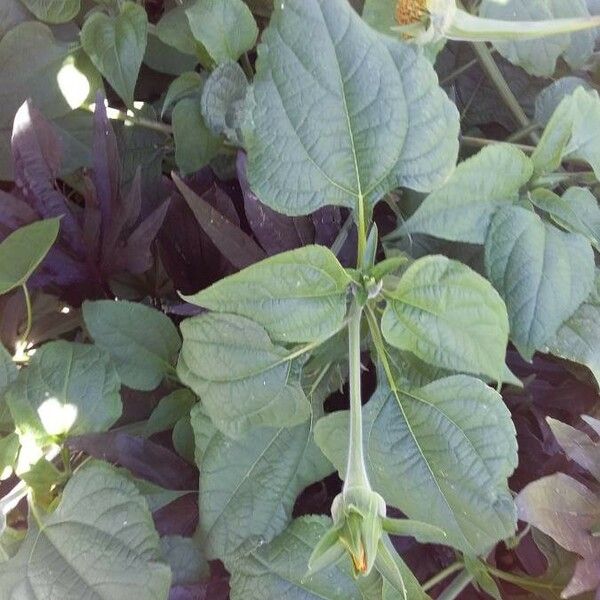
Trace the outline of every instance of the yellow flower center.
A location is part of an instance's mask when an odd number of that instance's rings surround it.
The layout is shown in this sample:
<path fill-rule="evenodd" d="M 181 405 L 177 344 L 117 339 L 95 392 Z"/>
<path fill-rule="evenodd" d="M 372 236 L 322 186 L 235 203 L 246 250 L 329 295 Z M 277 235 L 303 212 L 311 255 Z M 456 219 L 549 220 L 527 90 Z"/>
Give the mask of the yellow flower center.
<path fill-rule="evenodd" d="M 395 13 L 396 21 L 401 25 L 408 25 L 420 22 L 427 13 L 427 0 L 398 0 Z"/>

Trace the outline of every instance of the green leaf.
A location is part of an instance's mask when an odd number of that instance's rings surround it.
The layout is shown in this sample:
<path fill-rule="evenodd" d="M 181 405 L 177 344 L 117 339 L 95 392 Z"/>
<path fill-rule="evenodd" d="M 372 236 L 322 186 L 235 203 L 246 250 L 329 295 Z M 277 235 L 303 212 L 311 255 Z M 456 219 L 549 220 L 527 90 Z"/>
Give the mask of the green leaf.
<path fill-rule="evenodd" d="M 269 27 L 263 32 L 258 51 L 257 72 L 249 98 L 252 112 L 244 127 L 244 139 L 248 155 L 248 177 L 251 187 L 261 201 L 278 211 L 290 215 L 308 214 L 322 206 L 332 204 L 355 208 L 364 201 L 369 209 L 387 192 L 400 185 L 427 192 L 443 182 L 453 169 L 457 154 L 458 119 L 456 109 L 439 87 L 433 69 L 416 49 L 372 30 L 354 11 L 346 0 L 287 0 L 282 4 L 277 2 Z"/>
<path fill-rule="evenodd" d="M 112 17 L 100 12 L 93 13 L 84 23 L 81 33 L 81 41 L 84 49 L 94 64 L 129 108 L 133 107 L 135 85 L 146 47 L 148 23 L 144 7 L 129 1 L 121 3 L 119 15 Z"/>
<path fill-rule="evenodd" d="M 57 436 L 82 434 L 107 430 L 121 415 L 120 381 L 108 354 L 94 346 L 62 341 L 48 342 L 39 349 L 31 359 L 27 368 L 21 370 L 16 380 L 6 392 L 6 399 L 21 440 L 34 438 L 40 446 Z"/>
<path fill-rule="evenodd" d="M 174 374 L 174 367 L 177 355 L 181 345 L 181 340 L 175 326 L 169 318 L 159 311 L 138 303 L 123 301 L 99 300 L 101 301 L 86 301 L 82 308 L 85 324 L 96 344 L 111 356 L 123 383 L 129 387 L 146 391 L 155 389 L 166 376 Z"/>
<path fill-rule="evenodd" d="M 75 18 L 78 14 L 81 8 L 81 4 L 80 0 L 21 0 L 28 10 L 33 13 L 38 20 L 53 24 L 65 23 Z"/>
<path fill-rule="evenodd" d="M 164 43 L 175 48 L 180 52 L 184 54 L 194 56 L 197 62 L 202 61 L 204 66 L 209 67 L 211 60 L 206 50 L 194 37 L 192 33 L 186 12 L 185 6 L 176 6 L 165 13 L 157 24 L 156 29 L 159 39 Z"/>
<path fill-rule="evenodd" d="M 497 600 L 502 600 L 502 597 L 496 583 L 488 571 L 484 562 L 479 559 L 467 556 L 464 557 L 466 570 L 472 575 L 476 589 L 483 591 L 489 596 Z"/>
<path fill-rule="evenodd" d="M 238 145 L 242 146 L 242 123 L 246 108 L 246 96 L 248 88 L 248 82 L 243 70 L 237 63 L 230 61 L 218 66 L 210 75 L 203 90 L 201 104 L 203 116 L 208 127 L 216 135 L 225 135 L 229 140 Z"/>
<path fill-rule="evenodd" d="M 25 21 L 31 20 L 31 15 L 20 0 L 4 0 L 0 5 L 0 39 L 8 32 L 19 24 Z"/>
<path fill-rule="evenodd" d="M 446 183 L 429 195 L 407 222 L 398 229 L 395 237 L 415 233 L 423 233 L 447 240 L 483 244 L 493 213 L 500 207 L 512 204 L 518 200 L 520 188 L 528 182 L 533 173 L 533 165 L 530 158 L 513 146 L 506 144 L 499 144 L 482 149 L 479 153 L 459 164 Z"/>
<path fill-rule="evenodd" d="M 532 155 L 536 173 L 542 175 L 555 171 L 560 165 L 563 158 L 572 157 L 584 160 L 591 166 L 597 179 L 600 179 L 600 148 L 594 141 L 600 134 L 600 98 L 596 90 L 586 90 L 580 87 L 571 95 L 564 98 L 554 113 L 547 126 L 540 141 Z"/>
<path fill-rule="evenodd" d="M 499 394 L 476 379 L 461 374 L 439 380 L 419 389 L 408 392 L 394 392 L 383 382 L 363 410 L 363 427 L 369 477 L 374 489 L 382 495 L 388 503 L 402 510 L 409 518 L 435 525 L 447 533 L 449 544 L 469 554 L 476 555 L 485 553 L 499 540 L 512 535 L 516 524 L 516 515 L 506 480 L 517 465 L 515 432 L 510 415 Z M 347 451 L 348 411 L 331 414 L 320 420 L 315 427 L 315 440 L 340 472 L 344 471 Z"/>
<path fill-rule="evenodd" d="M 193 36 L 208 52 L 214 61 L 219 64 L 232 60 L 237 61 L 242 54 L 250 49 L 255 45 L 258 34 L 258 28 L 250 10 L 242 0 L 197 0 L 185 9 Z"/>
<path fill-rule="evenodd" d="M 595 248 L 600 251 L 600 208 L 597 200 L 593 193 L 586 188 L 571 187 L 560 197 L 547 189 L 536 189 L 529 196 L 530 201 L 538 208 L 549 214 L 554 222 L 568 231 L 581 234 L 588 238 Z"/>
<path fill-rule="evenodd" d="M 47 118 L 51 119 L 64 116 L 87 100 L 102 87 L 101 77 L 82 51 L 74 51 L 72 44 L 56 39 L 49 27 L 39 22 L 31 21 L 19 25 L 7 33 L 0 41 L 0 80 L 11 84 L 0 87 L 0 179 L 11 179 L 13 175 L 10 142 L 15 113 L 28 97 L 39 111 Z"/>
<path fill-rule="evenodd" d="M 572 316 L 561 325 L 556 334 L 547 344 L 547 351 L 559 357 L 588 366 L 600 387 L 600 276 L 596 274 L 595 288 L 590 295 L 579 307 Z"/>
<path fill-rule="evenodd" d="M 177 76 L 185 72 L 192 70 L 198 64 L 198 59 L 194 56 L 179 52 L 176 48 L 164 43 L 154 32 L 148 31 L 147 42 L 143 62 L 152 69 L 159 72 Z"/>
<path fill-rule="evenodd" d="M 193 539 L 175 535 L 162 537 L 160 541 L 163 557 L 171 568 L 172 574 L 172 585 L 179 585 L 192 584 L 208 577 L 210 572 L 209 565 L 200 547 Z"/>
<path fill-rule="evenodd" d="M 535 351 L 540 349 L 552 339 L 563 322 L 571 316 L 592 290 L 594 279 L 594 260 L 593 251 L 588 241 L 582 235 L 562 232 L 553 226 L 545 223 L 535 213 L 517 206 L 500 209 L 493 218 L 485 245 L 485 261 L 488 277 L 504 299 L 509 315 L 511 338 L 522 355 L 529 360 Z"/>
<path fill-rule="evenodd" d="M 593 52 L 597 33 L 591 30 L 577 33 L 566 33 L 543 37 L 539 39 L 527 40 L 495 41 L 494 46 L 502 56 L 514 64 L 520 66 L 532 75 L 549 77 L 555 72 L 557 59 L 562 55 L 573 69 L 582 68 Z M 501 3 L 494 0 L 483 0 L 480 9 L 481 16 L 493 19 L 523 21 L 538 21 L 552 19 L 575 17 L 591 17 L 585 0 L 508 0 Z"/>
<path fill-rule="evenodd" d="M 0 295 L 26 283 L 28 279 L 42 261 L 54 243 L 58 234 L 60 219 L 55 218 L 35 222 L 20 228 L 13 232 L 0 243 Z"/>
<path fill-rule="evenodd" d="M 312 420 L 293 428 L 267 428 L 253 429 L 244 437 L 232 441 L 213 428 L 200 404 L 192 410 L 192 424 L 196 437 L 196 460 L 202 475 L 199 500 L 200 518 L 199 533 L 206 546 L 208 557 L 225 559 L 240 554 L 246 554 L 282 532 L 291 519 L 292 510 L 298 494 L 307 486 L 329 475 L 334 470 L 313 442 Z M 306 562 L 299 568 L 306 569 Z"/>
<path fill-rule="evenodd" d="M 292 426 L 307 420 L 309 416 L 309 404 L 300 385 L 300 364 L 292 359 L 292 353 L 281 346 L 273 344 L 266 331 L 257 323 L 235 315 L 210 313 L 184 320 L 181 325 L 183 344 L 177 368 L 180 379 L 198 395 L 216 427 L 229 436 L 236 437 L 244 433 L 248 428 L 262 425 L 275 426 Z"/>
<path fill-rule="evenodd" d="M 18 374 L 18 370 L 10 354 L 0 342 L 0 396 L 6 387 L 15 380 Z"/>
<path fill-rule="evenodd" d="M 176 103 L 172 113 L 172 122 L 175 145 L 175 159 L 179 168 L 184 174 L 193 173 L 209 163 L 218 153 L 222 145 L 222 141 L 220 137 L 213 134 L 207 127 L 202 116 L 200 100 L 196 98 L 186 98 Z"/>
<path fill-rule="evenodd" d="M 15 465 L 20 446 L 18 435 L 14 432 L 4 436 L 0 436 L 0 481 L 7 479 L 12 474 L 14 465 Z"/>
<path fill-rule="evenodd" d="M 193 71 L 183 73 L 174 80 L 169 86 L 162 106 L 161 115 L 164 115 L 171 107 L 184 98 L 191 97 L 199 97 L 202 91 L 204 83 L 203 77 L 198 73 Z"/>
<path fill-rule="evenodd" d="M 310 245 L 302 248 L 275 255 L 221 280 L 204 290 L 185 299 L 190 302 L 214 311 L 231 313 L 250 318 L 264 327 L 273 340 L 287 343 L 316 341 L 328 338 L 341 329 L 346 314 L 347 292 L 351 279 L 330 250 L 323 246 Z"/>
<path fill-rule="evenodd" d="M 571 76 L 565 76 L 554 81 L 540 92 L 535 99 L 535 112 L 534 121 L 546 127 L 558 106 L 565 97 L 571 95 L 579 86 L 589 90 L 593 88 L 588 81 L 579 77 Z"/>
<path fill-rule="evenodd" d="M 306 578 L 308 560 L 313 549 L 331 525 L 331 520 L 324 516 L 306 516 L 297 519 L 278 537 L 270 543 L 259 548 L 247 556 L 239 560 L 228 562 L 226 566 L 231 573 L 231 600 L 263 600 L 267 598 L 284 598 L 288 600 L 365 600 L 351 573 L 348 559 Z"/>
<path fill-rule="evenodd" d="M 153 411 L 145 425 L 144 435 L 149 436 L 173 428 L 180 419 L 188 416 L 191 409 L 198 399 L 187 389 L 178 389 L 163 397 Z"/>
<path fill-rule="evenodd" d="M 152 600 L 163 600 L 167 597 L 171 580 L 169 567 L 159 562 L 159 539 L 145 501 L 130 481 L 114 472 L 108 465 L 93 463 L 77 471 L 67 484 L 59 506 L 52 514 L 42 515 L 34 508 L 30 518 L 28 533 L 15 557 L 0 565 L 0 587 L 7 598 L 61 600 L 68 598 L 109 598 L 113 600 L 130 600 L 132 596 Z"/>
<path fill-rule="evenodd" d="M 189 414 L 181 418 L 176 422 L 172 432 L 172 440 L 173 446 L 179 455 L 191 464 L 193 464 L 195 459 L 195 449 L 194 432 L 191 425 Z"/>
<path fill-rule="evenodd" d="M 433 365 L 456 371 L 487 375 L 501 380 L 504 369 L 504 360 L 509 330 L 506 309 L 500 296 L 486 280 L 464 264 L 441 256 L 428 256 L 414 262 L 403 275 L 396 289 L 388 294 L 388 303 L 381 321 L 382 332 L 386 340 L 398 349 L 412 352 L 419 358 Z"/>

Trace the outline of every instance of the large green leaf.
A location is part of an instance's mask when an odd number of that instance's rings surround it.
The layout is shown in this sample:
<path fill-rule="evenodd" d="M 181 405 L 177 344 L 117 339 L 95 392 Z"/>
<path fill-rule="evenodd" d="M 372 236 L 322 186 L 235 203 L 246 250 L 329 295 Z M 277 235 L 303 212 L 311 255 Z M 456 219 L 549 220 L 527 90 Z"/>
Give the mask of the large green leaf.
<path fill-rule="evenodd" d="M 225 558 L 247 553 L 278 535 L 289 522 L 297 495 L 307 486 L 330 474 L 334 469 L 313 442 L 312 420 L 293 428 L 255 428 L 242 438 L 232 441 L 214 428 L 200 405 L 192 409 L 192 424 L 196 438 L 196 459 L 203 476 L 199 499 L 200 517 L 199 532 L 206 545 L 209 558 Z"/>
<path fill-rule="evenodd" d="M 75 18 L 79 12 L 81 7 L 81 0 L 20 0 L 40 21 L 53 24 L 58 23 L 65 23 Z"/>
<path fill-rule="evenodd" d="M 263 600 L 267 598 L 291 600 L 361 600 L 365 598 L 350 573 L 350 566 L 347 559 L 310 577 L 305 577 L 310 554 L 319 540 L 331 526 L 331 520 L 324 516 L 306 516 L 295 520 L 283 533 L 269 544 L 261 547 L 242 559 L 228 562 L 227 566 L 232 575 L 231 582 L 231 600 Z"/>
<path fill-rule="evenodd" d="M 250 10 L 242 0 L 196 0 L 185 9 L 193 36 L 208 52 L 214 61 L 219 64 L 232 60 L 237 61 L 241 55 L 251 49 L 254 45 L 258 36 L 258 28 Z"/>
<path fill-rule="evenodd" d="M 4 294 L 17 287 L 24 284 L 42 261 L 55 241 L 59 231 L 59 218 L 54 218 L 35 222 L 16 230 L 0 243 L 0 294 Z"/>
<path fill-rule="evenodd" d="M 547 351 L 562 358 L 585 365 L 590 369 L 600 387 L 600 276 L 596 274 L 595 288 L 590 295 L 579 307 L 572 316 L 561 325 L 556 334 L 547 344 Z"/>
<path fill-rule="evenodd" d="M 179 585 L 192 584 L 206 578 L 210 575 L 210 569 L 203 552 L 198 543 L 193 538 L 172 535 L 162 537 L 160 541 L 163 558 L 167 561 L 171 568 L 172 574 L 172 585 Z"/>
<path fill-rule="evenodd" d="M 532 156 L 535 167 L 536 173 L 541 174 L 551 173 L 559 167 L 563 158 L 568 157 L 580 158 L 590 164 L 597 178 L 600 179 L 600 147 L 595 141 L 600 135 L 600 98 L 596 90 L 589 90 L 579 87 L 570 95 L 564 98 L 558 106 L 544 131 L 543 135 Z"/>
<path fill-rule="evenodd" d="M 133 107 L 135 85 L 146 47 L 148 23 L 145 8 L 133 2 L 127 1 L 121 4 L 119 14 L 113 17 L 100 12 L 95 12 L 85 21 L 81 33 L 81 41 L 84 49 L 94 64 L 128 106 Z"/>
<path fill-rule="evenodd" d="M 91 302 L 84 302 L 82 310 L 85 324 L 96 344 L 108 353 L 112 358 L 123 384 L 135 389 L 148 391 L 156 388 L 167 375 L 174 375 L 174 367 L 181 342 L 177 329 L 165 314 L 139 303 L 120 301 L 102 300 Z"/>
<path fill-rule="evenodd" d="M 573 69 L 582 68 L 593 52 L 596 38 L 596 31 L 590 30 L 571 34 L 566 33 L 543 37 L 532 40 L 523 40 L 495 41 L 494 45 L 501 55 L 513 63 L 524 68 L 528 73 L 538 76 L 552 76 L 555 70 L 558 58 L 563 56 Z M 586 18 L 590 16 L 585 0 L 509 0 L 501 2 L 494 0 L 483 0 L 479 15 L 494 19 L 522 21 L 536 21 L 561 18 L 578 17 Z"/>
<path fill-rule="evenodd" d="M 457 153 L 458 119 L 456 109 L 439 87 L 433 69 L 416 49 L 378 33 L 366 25 L 345 0 L 288 0 L 278 3 L 258 50 L 257 72 L 249 98 L 253 111 L 244 128 L 244 139 L 248 153 L 248 176 L 251 187 L 262 201 L 278 211 L 293 215 L 306 214 L 326 204 L 334 204 L 354 208 L 363 201 L 370 207 L 394 187 L 405 186 L 421 191 L 429 191 L 444 181 L 454 166 Z"/>
<path fill-rule="evenodd" d="M 368 473 L 374 487 L 388 503 L 401 509 L 408 517 L 435 525 L 447 533 L 448 543 L 465 552 L 478 555 L 486 552 L 499 540 L 512 535 L 516 524 L 516 515 L 506 480 L 517 465 L 517 450 L 514 427 L 510 415 L 499 394 L 479 380 L 466 376 L 458 375 L 442 379 L 410 392 L 394 392 L 383 382 L 363 410 L 365 447 Z M 316 441 L 340 472 L 344 470 L 347 450 L 348 412 L 344 411 L 331 414 L 318 421 L 315 430 Z"/>
<path fill-rule="evenodd" d="M 525 154 L 513 146 L 506 144 L 499 144 L 482 149 L 479 153 L 458 165 L 455 171 L 444 185 L 430 194 L 406 223 L 399 228 L 398 234 L 423 233 L 447 240 L 483 244 L 492 215 L 499 207 L 508 205 L 518 200 L 520 188 L 527 183 L 533 173 L 533 164 Z"/>
<path fill-rule="evenodd" d="M 485 247 L 485 260 L 488 276 L 506 303 L 510 323 L 511 339 L 525 358 L 530 359 L 535 351 L 541 348 L 553 338 L 561 324 L 571 316 L 592 290 L 594 279 L 594 260 L 593 251 L 588 241 L 580 234 L 562 232 L 553 226 L 545 223 L 534 213 L 524 208 L 515 206 L 501 209 L 492 220 Z"/>
<path fill-rule="evenodd" d="M 0 587 L 4 598 L 18 600 L 81 600 L 85 598 L 104 598 L 114 600 L 130 600 L 132 596 L 149 600 L 165 600 L 168 594 L 171 577 L 169 567 L 160 562 L 159 539 L 146 503 L 133 483 L 104 464 L 94 463 L 78 471 L 66 486 L 59 507 L 51 514 L 43 515 L 37 510 L 31 513 L 27 535 L 15 557 L 0 565 Z"/>
<path fill-rule="evenodd" d="M 228 314 L 208 313 L 183 321 L 181 325 L 183 344 L 177 368 L 180 379 L 200 396 L 203 404 L 216 427 L 226 434 L 236 438 L 250 427 L 265 425 L 270 426 L 292 426 L 307 420 L 309 416 L 309 404 L 300 385 L 301 365 L 290 358 L 291 352 L 273 343 L 265 330 L 258 324 L 246 318 Z"/>
<path fill-rule="evenodd" d="M 273 256 L 219 281 L 208 288 L 185 299 L 190 302 L 214 311 L 231 313 L 250 318 L 264 327 L 273 340 L 287 342 L 308 342 L 328 338 L 341 328 L 346 314 L 346 295 L 351 279 L 330 250 L 322 246 L 312 245 Z"/>
<path fill-rule="evenodd" d="M 501 298 L 488 281 L 462 263 L 440 256 L 428 256 L 414 262 L 402 276 L 397 288 L 388 294 L 388 304 L 383 315 L 381 324 L 383 335 L 390 344 L 401 350 L 407 350 L 428 363 L 451 370 L 487 376 L 501 380 L 504 370 L 504 361 L 509 329 L 506 308 Z"/>
<path fill-rule="evenodd" d="M 121 416 L 120 380 L 108 354 L 94 346 L 62 341 L 48 342 L 40 348 L 31 359 L 27 368 L 21 370 L 16 380 L 7 390 L 6 399 L 19 434 L 22 439 L 34 438 L 42 445 L 55 436 L 82 434 L 107 430 Z"/>

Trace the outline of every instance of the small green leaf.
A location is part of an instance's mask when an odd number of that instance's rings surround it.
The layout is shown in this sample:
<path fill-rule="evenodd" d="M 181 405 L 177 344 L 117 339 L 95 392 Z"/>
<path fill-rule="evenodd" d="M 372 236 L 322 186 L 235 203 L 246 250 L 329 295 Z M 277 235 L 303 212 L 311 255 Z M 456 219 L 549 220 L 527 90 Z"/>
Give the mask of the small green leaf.
<path fill-rule="evenodd" d="M 52 24 L 65 23 L 75 18 L 78 14 L 81 8 L 81 4 L 80 0 L 21 0 L 28 10 L 33 13 L 38 20 Z"/>
<path fill-rule="evenodd" d="M 42 515 L 39 508 L 30 516 L 27 535 L 16 555 L 7 562 L 0 564 L 0 587 L 7 598 L 61 600 L 67 598 L 109 598 L 113 600 L 130 600 L 132 596 L 149 600 L 164 600 L 168 595 L 171 577 L 169 567 L 160 562 L 159 539 L 146 503 L 132 482 L 103 463 L 95 462 L 78 470 L 66 486 L 59 506 L 52 514 Z"/>
<path fill-rule="evenodd" d="M 97 345 L 104 350 L 112 357 L 122 382 L 129 387 L 146 391 L 156 388 L 165 377 L 174 373 L 174 367 L 181 342 L 177 329 L 169 318 L 159 311 L 138 303 L 123 301 L 99 300 L 101 301 L 86 301 L 82 308 L 83 316 L 86 326 Z"/>
<path fill-rule="evenodd" d="M 513 146 L 506 144 L 499 144 L 485 148 L 474 156 L 459 164 L 446 183 L 429 195 L 407 222 L 398 229 L 395 237 L 412 233 L 423 233 L 447 240 L 483 244 L 493 214 L 499 207 L 509 205 L 517 201 L 519 197 L 519 189 L 527 183 L 533 174 L 533 165 L 529 157 Z"/>
<path fill-rule="evenodd" d="M 85 22 L 82 28 L 81 37 L 83 48 L 94 64 L 112 86 L 128 107 L 133 108 L 134 90 L 146 47 L 148 23 L 144 7 L 129 1 L 124 1 L 120 6 L 120 11 L 118 15 L 112 17 L 100 12 L 93 13 Z"/>
<path fill-rule="evenodd" d="M 488 376 L 501 380 L 504 369 L 504 360 L 508 336 L 508 319 L 505 306 L 499 295 L 485 279 L 462 263 L 440 256 L 429 256 L 418 260 L 407 269 L 395 290 L 389 294 L 388 304 L 383 316 L 381 324 L 383 335 L 390 344 L 401 350 L 407 350 L 428 363 L 450 370 Z"/>
<path fill-rule="evenodd" d="M 12 233 L 0 243 L 0 295 L 26 283 L 28 279 L 45 257 L 57 238 L 60 219 L 54 218 L 35 222 L 20 228 Z"/>
<path fill-rule="evenodd" d="M 62 341 L 48 342 L 37 350 L 26 368 L 21 370 L 16 380 L 6 391 L 6 399 L 16 426 L 17 432 L 22 439 L 35 439 L 39 445 L 44 445 L 57 436 L 82 434 L 107 430 L 121 416 L 120 380 L 108 354 L 94 346 Z"/>
<path fill-rule="evenodd" d="M 145 426 L 144 435 L 149 436 L 173 428 L 179 420 L 187 416 L 197 400 L 193 393 L 186 389 L 178 389 L 162 398 L 150 416 Z"/>
<path fill-rule="evenodd" d="M 171 118 L 175 143 L 175 160 L 180 170 L 185 174 L 194 172 L 206 165 L 217 155 L 222 145 L 222 141 L 220 137 L 213 134 L 207 127 L 202 116 L 199 98 L 190 97 L 180 100 L 173 109 Z"/>
<path fill-rule="evenodd" d="M 183 73 L 174 80 L 169 86 L 162 106 L 161 115 L 167 113 L 171 107 L 184 98 L 191 97 L 200 97 L 204 83 L 203 77 L 198 73 L 193 71 Z"/>
<path fill-rule="evenodd" d="M 581 234 L 588 238 L 595 248 L 600 251 L 600 208 L 597 200 L 593 193 L 586 188 L 571 187 L 560 197 L 547 189 L 536 189 L 529 196 L 530 201 L 538 208 L 549 214 L 554 222 L 568 231 Z"/>
<path fill-rule="evenodd" d="M 400 509 L 410 518 L 431 524 L 448 533 L 447 543 L 469 554 L 477 555 L 485 553 L 499 540 L 512 535 L 516 525 L 516 514 L 506 479 L 517 465 L 517 448 L 514 429 L 509 412 L 499 394 L 475 378 L 458 375 L 445 378 L 409 392 L 391 390 L 387 384 L 380 383 L 374 395 L 363 409 L 363 427 L 368 474 L 374 489 L 384 497 L 387 503 Z M 348 411 L 333 413 L 318 421 L 315 430 L 315 441 L 341 473 L 345 469 L 348 429 Z"/>
<path fill-rule="evenodd" d="M 563 322 L 571 316 L 592 290 L 594 279 L 594 260 L 593 251 L 588 241 L 579 234 L 561 232 L 553 226 L 545 223 L 534 212 L 516 206 L 499 210 L 492 220 L 485 247 L 485 263 L 488 276 L 506 303 L 510 323 L 511 339 L 525 358 L 529 360 L 535 351 L 540 349 L 552 339 Z"/>
<path fill-rule="evenodd" d="M 275 255 L 221 280 L 204 290 L 185 299 L 190 302 L 214 311 L 231 313 L 250 318 L 264 327 L 273 340 L 285 342 L 308 342 L 326 339 L 341 329 L 346 314 L 347 292 L 351 280 L 332 252 L 324 246 L 310 245 L 302 248 Z"/>
<path fill-rule="evenodd" d="M 267 598 L 284 598 L 288 600 L 366 600 L 352 575 L 348 558 L 341 561 L 336 565 L 310 576 L 306 576 L 308 560 L 313 549 L 331 525 L 331 520 L 324 516 L 305 516 L 293 521 L 288 528 L 269 544 L 262 546 L 243 558 L 225 563 L 231 574 L 231 600 L 263 600 Z"/>
<path fill-rule="evenodd" d="M 191 464 L 193 464 L 195 459 L 195 449 L 194 432 L 191 425 L 189 414 L 183 417 L 182 417 L 176 422 L 172 432 L 172 440 L 173 446 L 179 455 Z"/>
<path fill-rule="evenodd" d="M 263 32 L 258 50 L 257 71 L 249 98 L 251 115 L 244 123 L 244 140 L 248 155 L 248 177 L 251 187 L 261 201 L 278 211 L 290 215 L 307 214 L 325 205 L 339 205 L 354 209 L 362 202 L 370 209 L 385 193 L 401 185 L 420 191 L 430 191 L 442 183 L 454 168 L 457 152 L 458 115 L 454 106 L 439 86 L 431 65 L 415 48 L 373 31 L 355 12 L 347 0 L 287 0 L 277 3 L 268 28 Z"/>
<path fill-rule="evenodd" d="M 600 386 L 600 277 L 597 272 L 594 290 L 590 295 L 578 308 L 573 315 L 560 326 L 556 334 L 547 344 L 547 350 L 556 356 L 587 366 Z"/>
<path fill-rule="evenodd" d="M 250 10 L 242 0 L 197 0 L 185 9 L 192 33 L 197 41 L 204 46 L 215 62 L 219 64 L 232 60 L 237 61 L 241 55 L 249 50 L 255 45 L 258 34 L 258 28 Z"/>
<path fill-rule="evenodd" d="M 248 87 L 248 82 L 243 70 L 237 63 L 230 61 L 218 66 L 210 75 L 203 90 L 201 103 L 203 116 L 208 127 L 216 135 L 225 135 L 229 140 L 238 145 L 242 146 L 242 123 L 247 105 L 246 98 Z"/>
<path fill-rule="evenodd" d="M 309 404 L 300 385 L 301 365 L 290 358 L 292 353 L 281 346 L 273 344 L 266 331 L 258 324 L 245 318 L 228 314 L 208 313 L 182 321 L 181 329 L 184 340 L 177 368 L 180 379 L 198 395 L 216 427 L 228 435 L 236 437 L 242 434 L 250 427 L 265 425 L 272 426 L 292 426 L 307 420 L 309 416 Z"/>
<path fill-rule="evenodd" d="M 194 539 L 175 535 L 161 537 L 160 543 L 163 557 L 171 568 L 172 574 L 172 585 L 179 585 L 192 584 L 208 577 L 210 573 L 209 565 L 199 545 Z"/>
<path fill-rule="evenodd" d="M 313 442 L 312 421 L 293 428 L 267 428 L 253 429 L 245 437 L 232 441 L 213 428 L 201 405 L 192 409 L 192 424 L 196 437 L 197 452 L 196 461 L 202 472 L 199 501 L 200 515 L 199 533 L 205 544 L 209 558 L 227 558 L 247 553 L 281 533 L 289 522 L 297 495 L 307 486 L 329 475 L 334 470 Z M 298 569 L 304 573 L 306 566 L 305 562 Z"/>

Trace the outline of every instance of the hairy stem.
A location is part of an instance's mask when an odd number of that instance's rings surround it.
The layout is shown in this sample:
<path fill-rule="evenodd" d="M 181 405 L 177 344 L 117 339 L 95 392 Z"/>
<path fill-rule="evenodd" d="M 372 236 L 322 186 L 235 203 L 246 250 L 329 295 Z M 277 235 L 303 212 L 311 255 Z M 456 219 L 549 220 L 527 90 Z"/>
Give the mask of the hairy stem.
<path fill-rule="evenodd" d="M 344 491 L 350 488 L 363 487 L 370 488 L 364 460 L 362 421 L 361 380 L 361 365 L 360 361 L 361 343 L 360 329 L 361 325 L 362 308 L 355 299 L 350 310 L 350 318 L 348 326 L 349 336 L 349 377 L 350 399 L 350 420 L 348 453 L 346 471 L 344 482 Z"/>

